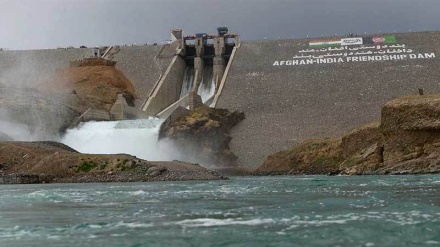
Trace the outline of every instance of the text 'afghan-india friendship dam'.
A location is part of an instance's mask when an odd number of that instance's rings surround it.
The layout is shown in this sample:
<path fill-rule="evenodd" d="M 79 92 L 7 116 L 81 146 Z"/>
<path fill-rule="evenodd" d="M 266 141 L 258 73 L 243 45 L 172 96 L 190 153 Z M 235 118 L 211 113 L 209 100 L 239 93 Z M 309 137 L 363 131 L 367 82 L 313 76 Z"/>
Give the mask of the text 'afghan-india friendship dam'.
<path fill-rule="evenodd" d="M 189 96 L 181 91 L 184 81 L 192 82 L 188 92 L 198 88 L 207 73 L 215 85 L 215 90 L 209 99 L 205 99 L 204 103 L 212 107 L 243 111 L 247 117 L 232 130 L 231 150 L 238 156 L 237 165 L 250 166 L 260 165 L 269 153 L 289 148 L 309 138 L 320 138 L 336 136 L 358 126 L 380 120 L 381 105 L 396 97 L 417 94 L 419 87 L 428 95 L 440 92 L 440 31 L 367 35 L 360 37 L 347 36 L 326 38 L 250 41 L 241 41 L 239 35 L 223 32 L 214 35 L 200 34 L 184 36 L 182 30 L 176 29 L 172 32 L 172 43 L 163 45 L 123 46 L 110 46 L 100 50 L 85 48 L 21 51 L 0 51 L 0 75 L 4 75 L 15 66 L 23 66 L 36 73 L 23 75 L 23 80 L 30 76 L 35 78 L 68 66 L 73 61 L 92 56 L 100 56 L 116 62 L 116 67 L 124 73 L 132 83 L 138 98 L 131 112 L 143 117 L 152 116 L 166 117 L 179 106 L 188 106 Z"/>

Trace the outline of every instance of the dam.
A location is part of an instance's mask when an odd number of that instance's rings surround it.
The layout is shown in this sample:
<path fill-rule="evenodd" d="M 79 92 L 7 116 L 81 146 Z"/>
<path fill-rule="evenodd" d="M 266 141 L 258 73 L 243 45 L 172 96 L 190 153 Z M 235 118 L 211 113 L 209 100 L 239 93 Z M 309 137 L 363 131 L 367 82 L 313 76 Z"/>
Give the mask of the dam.
<path fill-rule="evenodd" d="M 420 32 L 422 33 L 378 34 L 352 38 L 347 40 L 358 42 L 352 45 L 343 45 L 339 43 L 347 37 L 337 37 L 314 39 L 299 39 L 255 42 L 243 42 L 238 50 L 230 70 L 223 90 L 216 107 L 242 111 L 246 113 L 246 119 L 239 125 L 233 129 L 231 148 L 239 157 L 238 164 L 260 164 L 268 154 L 289 148 L 309 138 L 317 138 L 334 137 L 361 125 L 380 120 L 381 106 L 395 97 L 418 94 L 418 88 L 424 89 L 425 93 L 434 94 L 439 93 L 440 73 L 439 69 L 440 62 L 438 55 L 440 51 L 440 32 Z M 332 59 L 330 63 L 319 63 L 323 59 Z M 378 61 L 368 61 L 372 55 Z M 390 43 L 386 43 L 385 37 L 390 37 Z M 316 47 L 315 43 L 322 44 Z"/>
<path fill-rule="evenodd" d="M 184 36 L 182 30 L 172 29 L 172 43 L 162 45 L 122 46 L 110 46 L 100 51 L 103 58 L 116 62 L 115 67 L 126 75 L 135 89 L 134 106 L 127 106 L 123 99 L 114 103 L 125 107 L 112 107 L 113 111 L 122 109 L 116 120 L 126 119 L 129 115 L 139 118 L 158 117 L 165 118 L 180 106 L 190 107 L 189 93 L 199 93 L 202 103 L 213 107 L 245 112 L 246 119 L 232 129 L 231 151 L 238 156 L 237 165 L 251 167 L 258 166 L 271 153 L 289 148 L 309 138 L 323 138 L 339 135 L 351 129 L 380 119 L 380 108 L 386 102 L 396 97 L 418 94 L 418 88 L 429 94 L 439 93 L 440 74 L 439 70 L 440 32 L 424 32 L 381 34 L 370 34 L 357 37 L 330 37 L 324 38 L 253 41 L 242 41 L 238 35 L 229 33 L 220 27 L 216 35 L 201 33 Z M 18 118 L 24 122 L 34 121 L 24 114 L 26 106 L 30 104 L 36 107 L 43 105 L 50 106 L 46 117 L 65 118 L 67 114 L 55 107 L 56 99 L 42 104 L 43 96 L 38 95 L 18 97 L 11 93 L 12 87 L 17 94 L 25 94 L 18 81 L 25 85 L 34 85 L 51 73 L 68 66 L 73 61 L 89 57 L 95 50 L 90 48 L 75 48 L 31 51 L 0 51 L 0 90 L 2 107 L 9 107 L 9 112 L 21 112 Z M 58 96 L 63 98 L 74 97 L 68 94 Z M 64 107 L 69 111 L 75 110 L 68 106 Z"/>

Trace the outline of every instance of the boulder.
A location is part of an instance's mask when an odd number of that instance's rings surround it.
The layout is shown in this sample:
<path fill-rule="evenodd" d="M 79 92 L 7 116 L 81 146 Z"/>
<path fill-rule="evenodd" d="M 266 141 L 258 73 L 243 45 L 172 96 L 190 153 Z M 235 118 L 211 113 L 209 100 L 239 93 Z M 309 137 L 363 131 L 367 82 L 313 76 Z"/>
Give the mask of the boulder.
<path fill-rule="evenodd" d="M 161 126 L 159 134 L 159 139 L 167 139 L 174 143 L 178 150 L 185 155 L 184 159 L 189 158 L 188 162 L 196 162 L 206 166 L 224 167 L 233 166 L 234 162 L 237 158 L 231 151 L 229 145 L 231 138 L 229 131 L 237 124 L 244 119 L 244 113 L 238 112 L 231 112 L 225 109 L 216 109 L 205 106 L 201 106 L 190 112 L 177 108 L 176 114 L 172 114 Z"/>
<path fill-rule="evenodd" d="M 150 176 L 154 176 L 152 177 L 158 176 L 162 174 L 167 171 L 167 169 L 159 166 L 154 166 L 150 167 L 147 171 L 147 174 Z"/>

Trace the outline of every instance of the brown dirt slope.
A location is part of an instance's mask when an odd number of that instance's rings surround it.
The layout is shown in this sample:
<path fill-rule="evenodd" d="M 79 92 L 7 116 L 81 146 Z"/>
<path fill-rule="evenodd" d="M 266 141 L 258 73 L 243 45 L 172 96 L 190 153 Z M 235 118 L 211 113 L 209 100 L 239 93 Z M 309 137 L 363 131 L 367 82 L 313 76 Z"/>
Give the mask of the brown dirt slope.
<path fill-rule="evenodd" d="M 87 107 L 92 107 L 98 109 L 109 110 L 111 106 L 116 100 L 118 94 L 124 94 L 130 105 L 134 99 L 135 90 L 132 84 L 122 72 L 114 67 L 114 64 L 108 64 L 100 60 L 94 61 L 95 60 L 86 61 L 78 66 L 66 68 L 58 71 L 56 73 L 49 81 L 42 83 L 42 87 L 49 92 L 72 92 L 74 89 L 78 97 L 82 99 Z"/>
<path fill-rule="evenodd" d="M 178 162 L 149 162 L 126 154 L 108 155 L 82 154 L 62 144 L 55 142 L 0 142 L 0 177 L 20 174 L 40 176 L 40 182 L 87 182 L 140 181 L 163 180 L 189 180 L 222 179 L 223 177 L 213 172 L 199 166 L 193 164 Z"/>
<path fill-rule="evenodd" d="M 411 96 L 399 98 L 388 102 L 382 109 L 381 123 L 373 123 L 354 130 L 341 137 L 329 139 L 309 140 L 289 150 L 270 155 L 262 165 L 257 169 L 257 173 L 296 174 L 405 174 L 440 173 L 440 95 L 428 95 L 426 96 Z"/>

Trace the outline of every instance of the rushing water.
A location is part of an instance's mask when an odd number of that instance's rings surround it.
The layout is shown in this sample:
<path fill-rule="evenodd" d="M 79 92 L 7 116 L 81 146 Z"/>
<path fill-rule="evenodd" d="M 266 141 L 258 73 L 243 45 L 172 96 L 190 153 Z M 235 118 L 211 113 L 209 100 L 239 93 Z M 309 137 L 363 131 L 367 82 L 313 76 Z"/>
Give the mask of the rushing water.
<path fill-rule="evenodd" d="M 182 83 L 182 87 L 181 91 L 180 98 L 182 98 L 188 94 L 193 88 L 194 87 L 193 84 L 195 75 L 195 71 L 193 66 L 187 66 L 184 73 L 184 77 Z"/>
<path fill-rule="evenodd" d="M 68 129 L 61 142 L 69 146 L 82 153 L 101 154 L 112 154 L 125 153 L 133 155 L 139 158 L 154 161 L 165 161 L 179 158 L 178 154 L 170 143 L 164 142 L 158 142 L 159 129 L 163 120 L 155 118 L 147 119 L 100 122 L 90 122 L 84 123 L 76 129 Z"/>
<path fill-rule="evenodd" d="M 440 175 L 424 175 L 420 176 L 379 176 L 335 177 L 314 176 L 296 177 L 245 177 L 222 181 L 164 182 L 140 183 L 12 185 L 2 185 L 0 192 L 0 246 L 218 246 L 440 246 Z"/>
<path fill-rule="evenodd" d="M 215 82 L 213 76 L 213 67 L 211 66 L 205 66 L 204 70 L 203 77 L 201 84 L 198 89 L 198 93 L 201 97 L 204 104 L 206 102 L 214 95 L 215 91 Z"/>
<path fill-rule="evenodd" d="M 197 91 L 197 92 L 201 97 L 203 103 L 207 102 L 214 94 L 215 90 L 215 82 L 213 76 L 213 69 L 212 65 L 205 65 L 203 72 L 202 80 Z M 191 91 L 193 90 L 194 84 L 195 71 L 193 66 L 188 66 L 185 70 L 182 85 L 180 97 L 181 98 L 187 95 Z"/>

